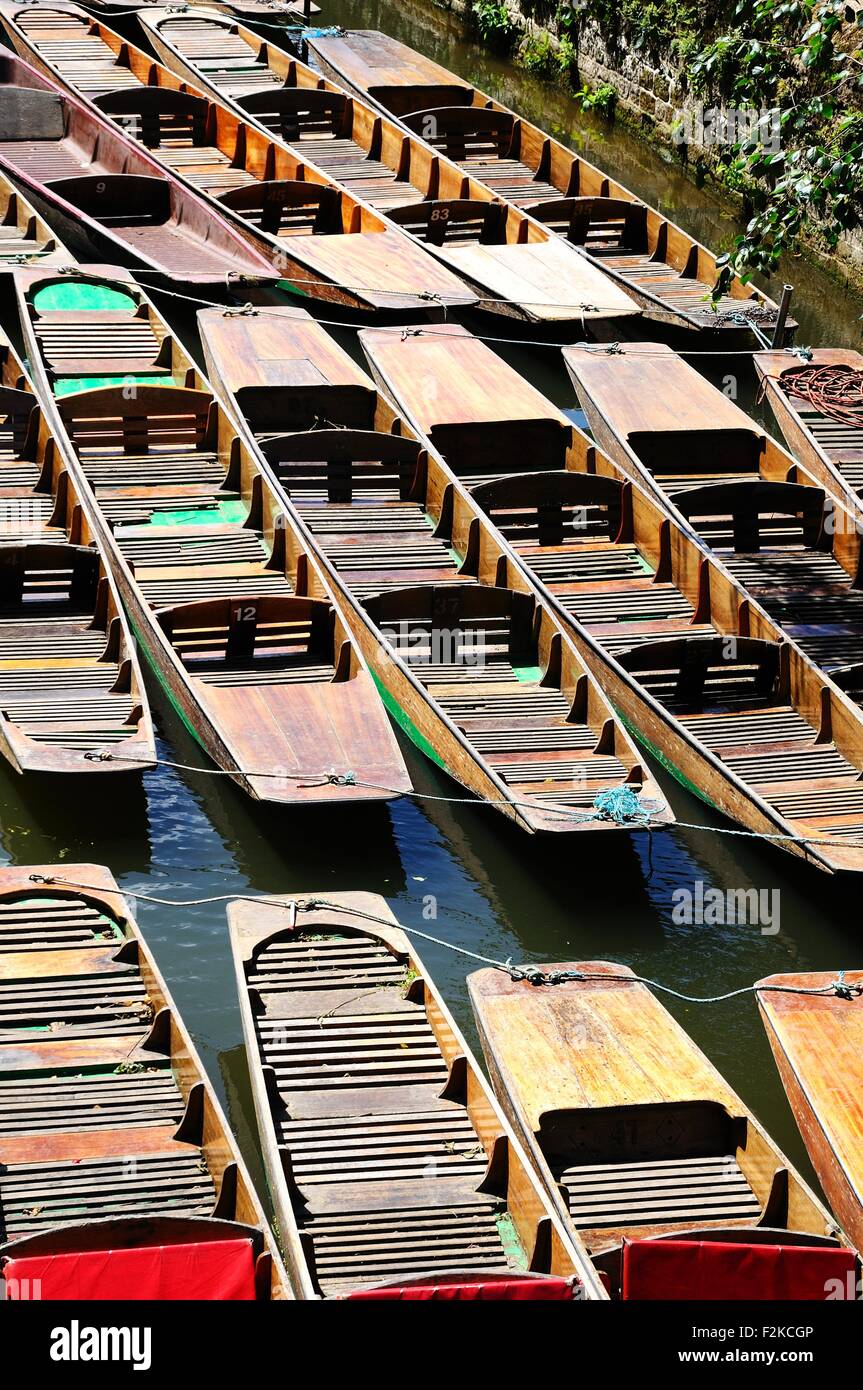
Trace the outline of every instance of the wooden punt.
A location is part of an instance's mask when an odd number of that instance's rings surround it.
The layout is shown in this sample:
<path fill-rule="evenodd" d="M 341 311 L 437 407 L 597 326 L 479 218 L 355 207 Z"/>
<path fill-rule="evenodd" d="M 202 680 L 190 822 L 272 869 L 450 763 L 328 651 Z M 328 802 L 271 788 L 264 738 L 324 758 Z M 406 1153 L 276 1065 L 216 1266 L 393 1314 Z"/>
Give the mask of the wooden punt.
<path fill-rule="evenodd" d="M 155 747 L 149 706 L 133 641 L 87 504 L 65 466 L 21 364 L 8 341 L 0 335 L 0 751 L 17 773 L 88 773 L 109 771 L 137 775 L 155 762 Z M 101 753 L 109 753 L 112 761 L 101 761 Z"/>
<path fill-rule="evenodd" d="M 383 899 L 370 893 L 339 893 L 320 898 L 231 903 L 228 915 L 254 1099 L 271 1193 L 294 1290 L 299 1298 L 413 1297 L 585 1299 L 605 1297 L 598 1277 L 552 1208 L 424 964 Z"/>
<path fill-rule="evenodd" d="M 0 1273 L 25 1299 L 24 1281 L 41 1281 L 42 1299 L 103 1299 L 112 1297 L 285 1299 L 291 1297 L 284 1268 L 233 1136 L 190 1037 L 110 871 L 100 865 L 0 869 Z"/>
<path fill-rule="evenodd" d="M 793 639 L 797 627 L 781 628 L 760 600 L 771 578 L 781 575 L 785 545 L 829 566 L 832 558 L 814 549 L 827 499 L 820 488 L 782 482 L 709 485 L 674 497 L 696 521 L 706 512 L 714 529 L 701 537 L 604 452 L 485 344 L 455 324 L 403 336 L 383 329 L 364 330 L 359 336 L 379 386 L 430 453 L 438 451 L 496 528 L 496 541 L 530 577 L 570 635 L 582 659 L 629 728 L 689 790 L 751 830 L 778 837 L 781 846 L 830 871 L 863 869 L 863 712 Z M 847 517 L 836 528 L 836 538 L 860 547 L 858 533 Z M 846 584 L 840 597 L 852 605 L 847 572 L 834 565 Z M 769 548 L 775 542 L 781 551 L 772 571 Z M 743 587 L 754 574 L 762 589 Z M 819 615 L 828 621 L 827 599 Z"/>
<path fill-rule="evenodd" d="M 838 419 L 793 392 L 795 381 L 808 368 L 848 369 L 852 372 L 863 372 L 863 354 L 851 349 L 814 348 L 806 362 L 781 353 L 757 353 L 753 358 L 763 391 L 788 446 L 806 469 L 821 485 L 847 500 L 847 504 L 863 516 L 863 428 L 846 420 Z"/>
<path fill-rule="evenodd" d="M 65 85 L 76 97 L 94 107 L 136 142 L 171 180 L 179 180 L 215 219 L 226 219 L 254 254 L 303 295 L 377 314 L 419 315 L 430 320 L 444 316 L 446 308 L 472 306 L 476 295 L 452 269 L 440 264 L 422 245 L 344 189 L 339 189 L 324 172 L 252 123 L 241 113 L 180 78 L 74 5 L 38 6 L 7 4 L 0 11 L 0 21 L 17 50 L 51 80 Z M 185 10 L 185 25 L 237 26 L 203 9 L 200 20 Z"/>
<path fill-rule="evenodd" d="M 173 72 L 230 106 L 241 124 L 214 113 L 208 123 L 227 156 L 250 119 L 270 135 L 270 142 L 248 135 L 249 149 L 231 162 L 257 174 L 285 163 L 284 145 L 320 180 L 329 180 L 404 232 L 473 288 L 485 310 L 533 322 L 590 323 L 636 317 L 640 311 L 627 294 L 537 220 L 513 205 L 505 205 L 487 188 L 355 96 L 350 97 L 299 61 L 241 24 L 203 9 L 194 12 L 148 11 L 141 21 L 154 49 Z"/>
<path fill-rule="evenodd" d="M 22 194 L 4 174 L 0 172 L 0 271 L 15 265 L 33 263 L 44 265 L 70 265 L 74 263 L 74 257 L 44 219 L 35 210 Z"/>
<path fill-rule="evenodd" d="M 82 271 L 74 276 L 22 270 L 15 273 L 22 330 L 40 397 L 54 427 L 60 453 L 78 487 L 92 501 L 94 521 L 136 632 L 159 680 L 186 724 L 212 759 L 254 798 L 303 806 L 386 799 L 411 787 L 394 735 L 367 671 L 299 534 L 292 528 L 269 477 L 141 290 L 130 281 Z"/>
<path fill-rule="evenodd" d="M 468 789 L 528 831 L 609 832 L 614 823 L 596 820 L 594 802 L 598 793 L 627 785 L 644 793 L 658 824 L 673 818 L 626 734 L 549 609 L 485 524 L 483 514 L 457 486 L 440 459 L 413 436 L 372 382 L 322 328 L 297 309 L 279 308 L 235 316 L 205 309 L 199 315 L 208 370 L 222 398 L 233 403 L 245 438 L 273 474 L 290 511 L 342 606 L 345 618 L 393 717 L 424 753 Z M 489 437 L 485 468 L 494 475 L 494 440 Z"/>
<path fill-rule="evenodd" d="M 207 8 L 233 16 L 247 23 L 255 23 L 268 29 L 273 28 L 287 31 L 286 37 L 293 31 L 300 31 L 306 19 L 320 14 L 321 8 L 318 4 L 304 0 L 207 0 Z M 98 15 L 102 15 L 109 19 L 160 7 L 157 0 L 89 0 L 88 8 Z M 177 8 L 197 9 L 201 0 L 184 0 L 184 5 Z"/>
<path fill-rule="evenodd" d="M 338 36 L 309 37 L 309 48 L 326 76 L 395 117 L 408 129 L 507 202 L 514 204 L 574 245 L 655 320 L 683 333 L 717 334 L 723 348 L 755 347 L 749 321 L 769 333 L 777 318 L 777 306 L 763 292 L 734 278 L 728 291 L 713 307 L 708 298 L 719 274 L 715 255 L 605 172 L 472 85 L 383 32 L 351 31 Z M 784 342 L 791 341 L 797 325 L 788 319 Z"/>
<path fill-rule="evenodd" d="M 88 261 L 113 261 L 190 285 L 224 288 L 228 277 L 273 283 L 278 277 L 268 261 L 219 214 L 218 210 L 169 173 L 107 119 L 83 104 L 18 56 L 0 55 L 0 173 L 22 188 L 26 199 L 75 252 Z"/>
<path fill-rule="evenodd" d="M 858 1250 L 863 1246 L 863 1011 L 863 972 L 844 972 L 844 990 L 831 990 L 837 973 L 800 973 L 772 976 L 760 982 L 757 996 L 761 1015 L 780 1075 L 815 1171 L 833 1210 Z M 804 993 L 824 989 L 822 994 Z"/>
<path fill-rule="evenodd" d="M 668 348 L 648 343 L 628 345 L 605 359 L 571 347 L 563 355 L 595 439 L 620 466 L 679 515 L 804 651 L 859 703 L 863 702 L 863 616 L 861 534 L 863 527 L 863 502 L 823 467 L 813 475 L 738 406 Z M 793 484 L 782 494 L 774 484 Z"/>
<path fill-rule="evenodd" d="M 825 1280 L 855 1274 L 858 1263 L 830 1215 L 741 1100 L 662 1005 L 627 967 L 601 961 L 541 967 L 543 974 L 575 972 L 582 977 L 541 984 L 488 968 L 468 976 L 468 988 L 493 1089 L 560 1215 L 586 1247 L 615 1298 L 825 1298 Z"/>

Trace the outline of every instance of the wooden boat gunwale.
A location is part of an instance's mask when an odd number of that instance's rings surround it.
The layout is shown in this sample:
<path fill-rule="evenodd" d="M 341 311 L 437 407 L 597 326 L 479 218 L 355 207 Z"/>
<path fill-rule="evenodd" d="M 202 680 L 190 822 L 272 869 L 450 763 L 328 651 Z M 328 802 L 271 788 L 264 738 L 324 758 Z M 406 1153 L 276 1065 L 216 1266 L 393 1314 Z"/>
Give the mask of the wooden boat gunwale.
<path fill-rule="evenodd" d="M 572 819 L 535 798 L 535 812 L 479 753 L 387 639 L 375 619 L 342 576 L 266 460 L 238 400 L 238 383 L 227 380 L 227 369 L 237 376 L 237 355 L 226 370 L 214 354 L 214 333 L 209 326 L 224 315 L 220 309 L 198 311 L 209 376 L 231 411 L 236 426 L 272 473 L 275 486 L 332 588 L 339 593 L 354 640 L 362 646 L 389 711 L 424 752 L 477 796 L 494 802 L 522 828 L 532 832 L 579 829 Z M 584 723 L 597 732 L 597 749 L 612 738 L 614 751 L 628 769 L 627 781 L 639 784 L 649 798 L 658 798 L 657 822 L 672 821 L 673 815 L 649 771 L 641 762 L 621 722 L 616 717 L 547 605 L 539 601 L 535 587 L 495 541 L 482 513 L 458 487 L 435 450 L 429 453 L 423 440 L 406 427 L 380 391 L 374 397 L 384 416 L 374 430 L 419 443 L 417 478 L 430 466 L 440 481 L 433 491 L 424 483 L 426 503 L 442 536 L 458 529 L 447 517 L 447 509 L 453 504 L 464 518 L 458 571 L 487 589 L 530 596 L 541 636 L 548 626 L 547 648 L 562 671 L 572 668 L 573 676 L 567 678 L 575 698 L 585 701 Z M 256 312 L 285 319 L 288 337 L 291 319 L 308 319 L 302 310 L 284 308 Z M 359 369 L 329 340 L 327 351 L 341 355 L 355 379 Z M 453 764 L 467 756 L 474 771 L 473 781 Z M 430 731 L 417 721 L 430 709 Z M 441 731 L 449 742 L 445 755 L 438 746 Z M 562 646 L 555 652 L 555 631 Z M 373 382 L 366 376 L 367 390 L 373 390 Z M 614 828 L 607 820 L 601 828 Z"/>
<path fill-rule="evenodd" d="M 552 1273 L 575 1278 L 577 1298 L 604 1300 L 605 1292 L 580 1241 L 572 1237 L 545 1195 L 529 1161 L 425 965 L 384 899 L 366 892 L 328 893 L 322 898 L 317 894 L 271 898 L 262 906 L 238 900 L 227 905 L 228 927 L 254 1102 L 266 1172 L 294 1290 L 298 1299 L 322 1299 L 310 1258 L 313 1238 L 301 1231 L 292 1197 L 292 1188 L 301 1200 L 302 1178 L 292 1181 L 289 1101 L 281 1093 L 272 1067 L 263 1061 L 252 998 L 265 990 L 250 983 L 246 974 L 262 951 L 276 942 L 342 932 L 383 944 L 397 961 L 404 960 L 411 998 L 421 983 L 427 1016 L 449 1076 L 440 1096 L 455 1088 L 464 1097 L 465 1109 L 486 1152 L 490 1167 L 477 1191 L 483 1191 L 494 1170 L 506 1171 L 506 1207 L 511 1213 L 530 1272 L 540 1277 Z M 389 1275 L 361 1287 L 384 1288 L 409 1282 L 433 1281 L 459 1271 L 455 1270 L 426 1275 L 416 1269 L 399 1278 Z M 274 1103 L 286 1110 L 288 1134 L 280 1146 L 274 1123 Z M 532 1234 L 532 1249 L 524 1239 L 527 1233 Z M 387 922 L 368 921 L 368 914 Z M 286 916 L 276 925 L 279 910 Z M 277 1015 L 290 1021 L 293 1014 Z"/>
<path fill-rule="evenodd" d="M 151 711 L 136 648 L 103 543 L 97 532 L 89 500 L 57 455 L 55 438 L 30 378 L 6 336 L 0 332 L 3 390 L 9 388 L 32 403 L 26 439 L 19 454 L 23 460 L 31 451 L 40 475 L 31 492 L 31 497 L 50 496 L 53 510 L 47 525 L 62 526 L 64 534 L 55 538 L 34 531 L 31 538 L 9 543 L 8 551 L 25 552 L 31 544 L 37 549 L 59 547 L 59 553 L 68 548 L 69 553 L 92 551 L 97 560 L 97 585 L 92 604 L 91 630 L 105 632 L 101 661 L 115 647 L 118 676 L 113 688 L 126 684 L 131 704 L 129 719 L 135 716 L 136 732 L 118 742 L 105 741 L 111 760 L 102 760 L 91 751 L 83 753 L 61 743 L 45 743 L 25 733 L 14 718 L 15 701 L 0 710 L 0 750 L 18 774 L 33 772 L 68 775 L 110 771 L 138 776 L 156 764 L 156 750 Z M 34 674 L 45 672 L 52 662 L 46 657 L 44 667 L 34 667 Z M 26 625 L 23 596 L 19 620 Z M 104 608 L 102 626 L 98 628 L 100 608 Z"/>
<path fill-rule="evenodd" d="M 217 445 L 216 456 L 224 465 L 226 483 L 231 469 L 238 469 L 240 498 L 247 504 L 245 523 L 236 523 L 239 535 L 256 509 L 260 509 L 259 533 L 275 573 L 283 572 L 291 592 L 280 600 L 287 607 L 327 609 L 332 629 L 332 686 L 342 698 L 320 711 L 319 746 L 348 760 L 353 752 L 360 766 L 333 767 L 331 779 L 319 767 L 295 769 L 322 775 L 311 780 L 289 775 L 282 792 L 277 781 L 266 780 L 281 746 L 275 742 L 266 767 L 246 766 L 230 724 L 223 724 L 220 709 L 181 658 L 159 613 L 192 613 L 200 598 L 189 603 L 151 603 L 145 596 L 98 502 L 92 504 L 92 524 L 106 549 L 124 605 L 154 673 L 187 728 L 208 755 L 253 797 L 306 807 L 387 800 L 411 790 L 411 781 L 393 732 L 378 701 L 364 655 L 351 640 L 338 603 L 267 473 L 240 436 L 215 392 L 169 330 L 145 291 L 126 274 L 109 267 L 81 268 L 80 281 L 117 288 L 141 305 L 171 343 L 175 374 L 184 376 L 185 386 L 137 387 L 135 402 L 145 399 L 148 390 L 175 393 L 179 405 L 189 396 L 210 396 L 209 416 Z M 125 388 L 117 385 L 55 397 L 29 305 L 39 288 L 58 281 L 50 272 L 17 271 L 14 276 L 19 318 L 40 401 L 55 433 L 66 467 L 88 499 L 94 494 L 62 419 L 63 402 L 120 402 Z M 347 719 L 338 751 L 324 735 L 327 717 Z M 261 586 L 253 577 L 231 601 L 257 604 Z M 264 717 L 272 719 L 266 700 L 252 722 L 265 731 Z M 321 692 L 325 686 L 309 684 L 290 687 L 295 692 Z M 257 699 L 254 684 L 249 684 L 246 699 Z"/>
<path fill-rule="evenodd" d="M 407 353 L 424 339 L 444 344 L 443 333 L 469 340 L 484 363 L 461 361 L 458 379 L 481 381 L 483 394 L 491 400 L 493 374 L 498 373 L 497 397 L 507 401 L 518 386 L 532 394 L 545 416 L 567 430 L 572 444 L 565 470 L 614 478 L 628 488 L 633 516 L 643 532 L 657 537 L 653 548 L 659 564 L 663 554 L 693 557 L 689 564 L 698 566 L 697 584 L 693 581 L 693 609 L 698 609 L 706 592 L 713 626 L 740 640 L 745 635 L 774 643 L 792 665 L 791 706 L 814 709 L 818 725 L 842 736 L 842 753 L 859 766 L 861 710 L 831 678 L 786 634 L 662 494 L 642 486 L 635 470 L 627 471 L 496 355 L 459 325 L 419 333 L 398 344 L 398 351 Z M 845 869 L 863 869 L 863 849 L 844 845 L 838 835 L 832 843 L 793 843 L 803 833 L 691 732 L 629 673 L 613 653 L 570 613 L 493 522 L 488 522 L 502 553 L 558 618 L 619 716 L 656 758 L 693 793 L 733 819 L 742 820 L 737 804 L 741 797 L 752 807 L 752 815 L 743 821 L 750 830 L 777 839 L 781 847 L 830 872 Z M 374 354 L 374 345 L 396 342 L 388 329 L 366 329 L 359 336 L 377 384 L 428 451 L 441 460 L 458 493 L 471 499 L 471 492 L 448 464 L 426 423 L 419 419 Z M 406 379 L 421 398 L 423 379 L 434 370 L 430 363 L 416 363 Z M 708 773 L 706 786 L 701 776 L 683 774 L 681 761 L 695 753 Z M 849 526 L 849 540 L 860 548 L 861 539 Z M 720 773 L 720 786 L 712 785 L 709 773 Z M 524 474 L 525 480 L 554 474 Z M 825 839 L 812 831 L 809 839 Z M 725 783 L 731 795 L 721 795 Z M 802 473 L 793 458 L 787 461 Z"/>
<path fill-rule="evenodd" d="M 717 275 L 716 255 L 671 220 L 590 161 L 477 87 L 385 33 L 374 30 L 354 30 L 338 36 L 309 36 L 308 45 L 324 75 L 416 134 L 407 113 L 396 112 L 359 79 L 362 59 L 355 70 L 340 62 L 339 44 L 350 44 L 351 34 L 374 41 L 397 60 L 401 51 L 429 73 L 429 90 L 452 88 L 471 94 L 467 101 L 455 104 L 458 109 L 483 110 L 511 118 L 521 141 L 526 134 L 537 147 L 537 169 L 542 167 L 549 182 L 560 190 L 555 174 L 567 187 L 582 187 L 584 173 L 600 185 L 600 198 L 610 198 L 645 209 L 648 225 L 655 221 L 656 241 L 674 241 L 679 247 L 678 256 L 686 269 L 688 262 L 694 262 L 695 278 L 705 285 L 705 299 L 709 298 L 710 284 L 701 275 Z M 623 276 L 603 259 L 598 267 L 656 320 L 684 333 L 715 333 L 723 346 L 754 349 L 751 329 L 735 324 L 711 325 L 706 308 L 706 322 L 693 322 L 684 310 L 676 310 Z M 741 313 L 748 305 L 760 311 L 759 324 L 765 317 L 774 323 L 778 312 L 776 303 L 754 285 L 744 285 L 736 275 L 725 297 L 740 301 Z M 444 109 L 426 106 L 411 114 L 427 116 Z M 786 326 L 786 342 L 792 338 L 797 326 L 790 318 Z M 673 267 L 668 248 L 664 259 L 657 262 Z M 391 83 L 386 90 L 411 90 Z M 588 259 L 595 262 L 583 248 L 577 248 Z M 560 198 L 571 196 L 562 188 Z M 542 203 L 535 204 L 531 210 L 535 213 Z"/>
<path fill-rule="evenodd" d="M 17 1038 L 6 1028 L 2 1044 L 2 1065 L 8 1077 L 75 1074 L 75 1067 L 93 1070 L 101 1061 L 86 1041 L 102 1047 L 103 1058 L 163 1058 L 184 1102 L 184 1115 L 176 1131 L 195 1131 L 201 1158 L 214 1182 L 216 1205 L 211 1216 L 131 1215 L 65 1221 L 38 1232 L 2 1242 L 0 1258 L 86 1250 L 122 1249 L 125 1242 L 145 1245 L 248 1236 L 258 1248 L 255 1274 L 256 1298 L 292 1298 L 281 1257 L 227 1119 L 189 1033 L 141 931 L 109 869 L 93 864 L 63 864 L 0 869 L 0 903 L 37 900 L 82 902 L 116 925 L 119 934 L 104 952 L 96 942 L 88 949 L 99 951 L 104 960 L 93 957 L 93 977 L 108 966 L 108 955 L 118 957 L 132 944 L 151 1018 L 140 1017 L 132 1047 L 126 1049 L 129 1032 L 120 1033 L 123 1048 L 111 1048 L 109 1032 L 80 1034 L 77 1053 L 73 1038 L 62 1039 L 62 1031 L 48 1035 L 55 1046 L 55 1058 L 28 1055 L 37 1044 L 32 1028 L 23 1029 Z M 64 975 L 63 949 L 55 950 L 48 944 L 0 954 L 0 979 L 15 980 L 12 971 L 26 969 L 26 956 L 41 957 L 49 966 L 48 978 Z M 10 1142 L 27 1152 L 20 1140 L 30 1138 L 34 1151 L 32 1162 L 39 1164 L 44 1135 L 26 1133 L 12 1141 L 0 1139 L 0 1152 L 9 1153 Z M 89 1129 L 73 1127 L 67 1133 L 80 1135 L 79 1161 L 87 1156 Z M 65 968 L 72 970 L 88 948 L 72 947 Z M 126 1126 L 130 1153 L 135 1153 L 135 1126 Z M 217 1214 L 225 1206 L 231 1214 Z"/>
<path fill-rule="evenodd" d="M 759 1012 L 788 1101 L 822 1188 L 850 1238 L 859 1248 L 863 1243 L 863 1162 L 859 1162 L 856 1172 L 851 1167 L 854 1138 L 852 1130 L 853 1113 L 847 1115 L 842 1100 L 842 1090 L 851 1090 L 854 1078 L 842 1075 L 831 1089 L 836 1093 L 834 1113 L 824 1114 L 824 1093 L 819 1094 L 812 1084 L 823 1077 L 828 1063 L 822 1051 L 809 1054 L 808 1062 L 816 1067 L 815 1078 L 805 1067 L 804 1039 L 798 1034 L 790 1038 L 785 1022 L 788 998 L 770 987 L 812 989 L 826 987 L 837 979 L 836 972 L 800 972 L 769 976 L 757 983 L 755 990 Z M 811 1010 L 814 1019 L 830 1005 L 832 1010 L 862 1009 L 860 994 L 846 1001 L 837 995 L 814 997 L 808 1005 L 802 995 L 792 996 L 796 1001 L 793 1011 Z M 844 983 L 859 990 L 863 984 L 863 971 L 842 972 Z M 835 1039 L 842 1046 L 841 1028 L 836 1027 Z"/>
<path fill-rule="evenodd" d="M 0 239 L 0 271 L 7 269 L 12 265 L 32 263 L 49 266 L 53 265 L 62 266 L 75 264 L 75 258 L 45 220 L 28 201 L 24 194 L 5 173 L 0 172 L 0 225 L 6 226 L 14 204 L 17 226 L 27 225 L 28 232 L 31 224 L 36 237 L 38 246 L 31 252 L 5 252 L 5 240 Z"/>

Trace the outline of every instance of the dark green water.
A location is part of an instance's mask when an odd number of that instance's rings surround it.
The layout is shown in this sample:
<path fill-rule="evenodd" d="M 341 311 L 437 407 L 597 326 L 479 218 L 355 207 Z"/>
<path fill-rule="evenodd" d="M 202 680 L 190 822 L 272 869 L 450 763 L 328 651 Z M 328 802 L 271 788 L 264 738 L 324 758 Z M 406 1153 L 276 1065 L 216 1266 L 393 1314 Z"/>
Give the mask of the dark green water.
<path fill-rule="evenodd" d="M 534 844 L 488 807 L 402 802 L 375 814 L 298 816 L 254 805 L 224 777 L 177 772 L 161 766 L 136 790 L 98 777 L 88 786 L 45 791 L 0 769 L 0 841 L 9 864 L 106 862 L 128 890 L 177 899 L 229 894 L 365 889 L 383 894 L 404 922 L 491 957 L 531 962 L 611 958 L 687 993 L 713 995 L 778 971 L 860 966 L 858 893 L 798 865 L 773 848 L 710 833 L 723 822 L 672 782 L 664 782 L 679 819 L 706 827 L 647 836 L 572 837 Z M 460 40 L 458 26 L 439 12 L 372 0 L 333 0 L 326 18 L 355 27 L 384 27 L 471 78 L 580 148 L 712 246 L 728 241 L 734 228 L 710 193 L 697 191 L 676 170 L 632 136 L 584 116 L 565 97 Z M 256 1149 L 222 903 L 179 909 L 140 902 L 136 913 L 254 1164 Z M 697 1007 L 671 1001 L 668 1005 L 795 1160 L 806 1167 L 805 1153 L 778 1082 L 751 996 L 731 1003 Z M 763 936 L 757 927 L 678 926 L 672 919 L 672 890 L 700 880 L 708 887 L 778 889 L 782 923 L 778 935 Z M 862 305 L 799 261 L 793 268 L 801 342 L 857 343 Z M 465 957 L 431 944 L 422 953 L 461 1023 L 472 1032 L 465 988 Z M 155 687 L 151 690 L 163 757 L 203 766 L 204 760 Z M 515 354 L 518 364 L 560 402 L 571 406 L 574 396 L 551 355 Z M 457 789 L 409 747 L 406 753 L 418 790 L 436 796 L 459 795 Z M 430 896 L 437 902 L 436 920 L 423 916 Z M 741 374 L 740 399 L 748 399 L 748 384 Z"/>

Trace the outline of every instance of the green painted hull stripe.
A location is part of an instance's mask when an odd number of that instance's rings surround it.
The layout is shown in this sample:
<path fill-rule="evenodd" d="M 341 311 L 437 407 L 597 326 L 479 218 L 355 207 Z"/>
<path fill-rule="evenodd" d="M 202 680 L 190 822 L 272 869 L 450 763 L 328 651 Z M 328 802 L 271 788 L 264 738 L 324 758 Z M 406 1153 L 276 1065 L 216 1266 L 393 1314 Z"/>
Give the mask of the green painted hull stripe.
<path fill-rule="evenodd" d="M 418 748 L 432 761 L 443 770 L 448 772 L 446 765 L 419 730 L 403 709 L 397 702 L 373 671 L 372 676 L 385 707 L 396 723 Z"/>
<path fill-rule="evenodd" d="M 697 786 L 629 720 L 620 709 L 615 706 L 615 711 L 625 727 L 641 746 L 645 748 L 676 780 L 695 796 L 713 809 L 722 812 L 720 808 Z"/>
<path fill-rule="evenodd" d="M 187 731 L 199 746 L 205 748 L 198 734 L 179 705 L 173 693 L 164 680 L 155 661 L 149 645 L 142 635 L 127 606 L 127 616 L 137 643 L 146 656 L 149 666 L 159 685 L 167 697 L 172 707 Z"/>

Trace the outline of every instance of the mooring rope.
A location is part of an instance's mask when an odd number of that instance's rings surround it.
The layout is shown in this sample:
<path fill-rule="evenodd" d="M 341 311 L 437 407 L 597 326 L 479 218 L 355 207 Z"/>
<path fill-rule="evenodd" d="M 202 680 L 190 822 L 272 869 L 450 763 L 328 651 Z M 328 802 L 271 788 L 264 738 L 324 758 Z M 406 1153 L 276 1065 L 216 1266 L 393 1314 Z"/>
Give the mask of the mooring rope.
<path fill-rule="evenodd" d="M 804 400 L 820 413 L 830 419 L 857 429 L 863 429 L 863 372 L 844 364 L 815 364 L 788 368 L 779 375 L 778 384 L 789 396 Z"/>
<path fill-rule="evenodd" d="M 516 982 L 526 982 L 536 987 L 585 982 L 640 984 L 691 1004 L 716 1004 L 751 993 L 771 992 L 813 996 L 835 996 L 849 1001 L 863 996 L 863 982 L 851 982 L 846 979 L 847 970 L 840 970 L 835 980 L 824 986 L 811 987 L 756 983 L 713 996 L 692 996 L 644 976 L 631 973 L 616 975 L 610 973 L 569 970 L 544 970 L 538 965 L 514 965 L 511 958 L 504 961 L 476 952 L 416 927 L 406 925 L 356 907 L 351 907 L 323 898 L 287 898 L 268 895 L 233 893 L 186 899 L 167 898 L 120 887 L 113 889 L 69 879 L 63 875 L 29 874 L 29 881 L 48 886 L 55 884 L 99 895 L 111 895 L 168 907 L 181 908 L 230 902 L 244 902 L 275 907 L 287 912 L 295 923 L 297 913 L 322 911 L 339 913 L 391 929 L 395 926 L 407 935 L 415 936 L 507 974 Z"/>

